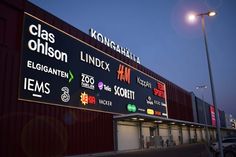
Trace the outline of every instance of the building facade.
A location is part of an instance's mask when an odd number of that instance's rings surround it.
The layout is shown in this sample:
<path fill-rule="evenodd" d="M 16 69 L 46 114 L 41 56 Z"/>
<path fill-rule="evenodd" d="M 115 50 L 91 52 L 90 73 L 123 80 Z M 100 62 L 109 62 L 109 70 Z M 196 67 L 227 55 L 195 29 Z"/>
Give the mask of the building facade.
<path fill-rule="evenodd" d="M 146 148 L 197 142 L 207 140 L 205 125 L 209 130 L 209 136 L 216 140 L 216 132 L 212 122 L 209 104 L 203 105 L 200 99 L 178 86 L 134 61 L 118 53 L 111 48 L 103 44 L 51 14 L 25 0 L 1 0 L 0 5 L 0 68 L 1 76 L 0 86 L 1 90 L 0 95 L 0 139 L 0 156 L 16 156 L 71 156 L 75 155 L 120 150 Z M 124 75 L 118 75 L 118 83 L 111 88 L 103 82 L 98 82 L 98 87 L 93 83 L 99 75 L 97 72 L 95 77 L 84 73 L 93 73 L 92 69 L 80 72 L 92 64 L 96 68 L 108 72 L 113 70 L 105 60 L 114 59 L 113 63 L 125 68 L 124 73 L 128 75 L 130 68 L 136 75 L 141 74 L 136 83 L 140 83 L 142 87 L 149 88 L 148 84 L 140 80 L 141 76 L 148 79 L 153 85 L 157 83 L 153 88 L 153 92 L 162 106 L 158 112 L 151 109 L 136 108 L 135 104 L 127 104 L 125 109 L 109 107 L 123 100 L 114 96 L 125 97 L 124 101 L 139 99 L 139 90 L 130 90 L 122 87 L 130 83 L 129 78 Z M 42 64 L 56 65 L 62 69 L 67 67 L 67 63 L 74 64 L 70 59 L 75 59 L 79 57 L 83 64 L 77 73 L 70 69 L 66 72 L 60 71 L 60 79 L 55 79 L 35 71 L 44 71 L 44 73 L 50 73 Z M 75 75 L 81 76 L 79 92 L 70 96 L 70 103 L 67 107 L 68 100 L 67 88 L 62 88 L 61 100 L 59 104 L 55 98 L 57 93 L 54 89 L 62 83 L 69 84 L 77 79 Z M 74 47 L 82 45 L 92 53 L 86 53 L 80 50 L 80 56 L 71 57 L 64 52 L 63 47 L 75 42 Z M 107 94 L 106 100 L 100 99 L 99 95 L 90 96 L 87 92 L 95 88 L 109 92 L 115 89 L 115 96 Z M 224 113 L 220 112 L 222 128 L 226 127 Z M 44 93 L 42 95 L 36 94 L 30 95 L 25 90 Z M 204 109 L 206 113 L 206 119 L 202 119 L 201 113 Z M 154 103 L 153 98 L 145 97 L 147 102 Z M 73 106 L 73 102 L 80 102 L 81 107 Z M 54 69 L 53 75 L 59 75 L 58 69 Z M 43 54 L 41 60 L 36 57 L 39 53 Z M 35 61 L 42 61 L 38 66 L 34 66 Z M 105 106 L 96 107 L 97 102 Z M 28 47 L 33 53 L 26 53 Z M 42 79 L 42 83 L 34 78 L 34 77 Z M 49 90 L 49 85 L 56 86 Z M 90 88 L 83 92 L 82 88 Z M 49 78 L 51 84 L 46 84 Z M 49 93 L 54 93 L 51 97 Z M 43 100 L 38 101 L 39 97 Z M 65 77 L 69 82 L 65 81 Z"/>

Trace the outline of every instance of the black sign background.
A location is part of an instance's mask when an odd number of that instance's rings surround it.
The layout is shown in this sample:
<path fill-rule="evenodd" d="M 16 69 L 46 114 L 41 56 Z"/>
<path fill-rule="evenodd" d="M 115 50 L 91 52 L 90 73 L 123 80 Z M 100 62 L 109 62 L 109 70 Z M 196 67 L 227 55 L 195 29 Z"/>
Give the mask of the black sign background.
<path fill-rule="evenodd" d="M 127 110 L 127 104 L 132 104 L 136 106 L 139 113 L 147 113 L 147 109 L 152 109 L 161 113 L 160 117 L 168 117 L 167 112 L 167 106 L 161 104 L 166 104 L 166 99 L 153 95 L 153 88 L 157 88 L 157 84 L 159 81 L 143 73 L 91 46 L 38 19 L 26 13 L 24 19 L 24 28 L 22 46 L 21 72 L 20 77 L 19 99 L 29 101 L 31 101 L 63 106 L 80 108 L 105 112 L 120 113 L 125 114 L 132 113 Z M 52 44 L 48 41 L 48 45 L 65 53 L 68 55 L 68 63 L 64 62 L 35 51 L 31 51 L 28 47 L 28 42 L 32 39 L 37 41 L 38 37 L 33 35 L 29 32 L 29 26 L 33 24 L 36 25 L 40 24 L 43 30 L 55 34 L 55 43 Z M 69 84 L 69 78 L 65 78 L 27 67 L 27 61 L 30 61 L 36 63 L 64 71 L 69 73 L 69 69 L 73 73 L 74 78 Z M 41 82 L 45 83 L 49 83 L 50 93 L 46 94 L 41 91 L 33 91 L 25 89 L 24 82 L 25 78 L 30 79 L 37 80 L 40 85 Z M 80 55 L 81 50 L 91 56 L 108 63 L 109 65 L 110 72 L 82 61 L 81 62 Z M 130 84 L 126 82 L 117 79 L 117 73 L 120 64 L 131 69 L 130 75 L 131 79 Z M 118 96 L 114 94 L 114 87 L 115 85 L 135 92 L 135 98 L 134 100 Z M 94 82 L 95 89 L 93 90 L 81 87 L 81 73 L 87 74 L 94 77 L 95 83 Z M 94 96 L 96 99 L 96 104 L 87 104 L 85 105 L 81 103 L 81 93 L 85 93 L 84 92 L 90 96 Z M 61 98 L 62 94 L 63 94 L 62 87 L 67 87 L 69 90 L 70 100 L 67 102 L 63 102 Z M 136 78 L 139 77 L 143 80 L 151 83 L 152 88 L 144 87 L 137 83 Z M 111 92 L 104 90 L 99 90 L 98 85 L 100 81 L 111 88 Z M 112 106 L 105 105 L 99 103 L 99 99 L 110 101 L 112 102 Z M 160 104 L 153 103 L 153 105 L 147 104 L 146 100 L 149 96 L 153 102 L 154 100 Z M 35 97 L 33 94 L 41 95 L 41 97 Z M 41 43 L 45 44 L 45 40 L 41 39 Z M 30 89 L 34 88 L 32 84 Z"/>

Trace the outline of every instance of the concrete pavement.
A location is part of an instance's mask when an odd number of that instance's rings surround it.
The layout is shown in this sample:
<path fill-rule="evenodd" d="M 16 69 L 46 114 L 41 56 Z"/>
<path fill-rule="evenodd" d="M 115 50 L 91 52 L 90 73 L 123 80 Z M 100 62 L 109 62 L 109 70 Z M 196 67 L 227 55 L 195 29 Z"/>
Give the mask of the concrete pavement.
<path fill-rule="evenodd" d="M 71 156 L 69 157 L 103 157 L 101 156 L 108 157 L 212 157 L 212 155 L 211 153 L 205 144 L 190 144 L 186 145 L 181 145 L 172 147 L 157 149 L 146 149 L 140 150 L 124 151 L 120 151 L 108 152 L 92 154 L 81 155 Z"/>

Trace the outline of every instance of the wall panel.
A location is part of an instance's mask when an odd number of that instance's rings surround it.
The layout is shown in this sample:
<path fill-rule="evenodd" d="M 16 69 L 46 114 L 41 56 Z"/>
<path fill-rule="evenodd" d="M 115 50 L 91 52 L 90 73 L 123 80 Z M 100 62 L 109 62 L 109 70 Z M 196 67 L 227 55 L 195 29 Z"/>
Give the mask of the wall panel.
<path fill-rule="evenodd" d="M 1 90 L 0 95 L 0 146 L 0 156 L 8 157 L 21 156 L 32 156 L 36 157 L 59 156 L 108 151 L 113 150 L 113 115 L 104 113 L 98 113 L 90 111 L 87 111 L 43 104 L 27 102 L 17 100 L 18 94 L 18 82 L 20 66 L 20 53 L 23 16 L 24 8 L 37 16 L 53 23 L 55 22 L 68 32 L 71 30 L 68 24 L 64 23 L 53 16 L 41 10 L 28 2 L 23 0 L 11 1 L 1 1 L 0 6 L 1 10 L 0 19 L 5 19 L 5 23 L 1 22 L 1 27 L 5 28 L 4 32 L 7 35 L 1 34 L 0 53 L 0 74 L 0 86 Z"/>
<path fill-rule="evenodd" d="M 17 100 L 18 91 L 21 49 L 21 41 L 23 16 L 24 10 L 36 16 L 74 36 L 124 61 L 160 80 L 166 83 L 168 103 L 169 118 L 189 121 L 193 121 L 191 99 L 190 94 L 186 91 L 141 65 L 118 54 L 113 49 L 109 48 L 70 25 L 64 22 L 56 17 L 25 0 L 2 0 L 0 3 L 0 28 L 4 29 L 5 34 L 1 32 L 0 37 L 0 89 L 1 87 L 0 96 L 0 146 L 0 155 L 5 157 L 10 156 L 47 156 L 58 155 L 58 156 L 109 151 L 113 150 L 113 119 L 111 114 L 94 112 L 36 103 L 26 102 Z"/>

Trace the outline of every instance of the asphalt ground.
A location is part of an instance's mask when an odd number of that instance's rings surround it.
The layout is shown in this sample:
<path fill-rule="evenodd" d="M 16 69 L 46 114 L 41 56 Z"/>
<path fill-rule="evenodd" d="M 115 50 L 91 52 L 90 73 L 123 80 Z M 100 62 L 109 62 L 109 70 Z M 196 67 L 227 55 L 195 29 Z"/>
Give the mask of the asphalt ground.
<path fill-rule="evenodd" d="M 109 152 L 93 154 L 82 155 L 72 156 L 69 157 L 73 157 L 103 157 L 101 156 L 108 157 L 213 157 L 213 156 L 206 145 L 202 143 L 203 144 L 193 144 L 183 145 L 165 148 L 153 149 L 136 150 L 130 151 L 123 151 Z"/>

